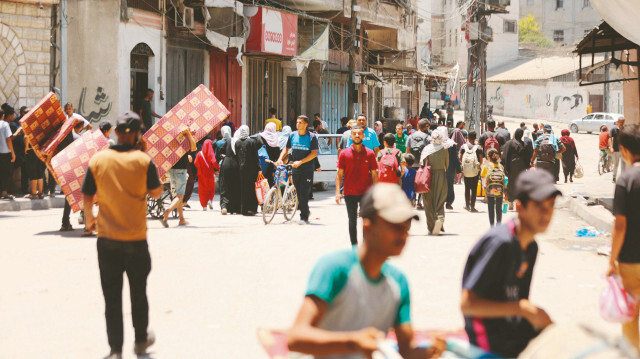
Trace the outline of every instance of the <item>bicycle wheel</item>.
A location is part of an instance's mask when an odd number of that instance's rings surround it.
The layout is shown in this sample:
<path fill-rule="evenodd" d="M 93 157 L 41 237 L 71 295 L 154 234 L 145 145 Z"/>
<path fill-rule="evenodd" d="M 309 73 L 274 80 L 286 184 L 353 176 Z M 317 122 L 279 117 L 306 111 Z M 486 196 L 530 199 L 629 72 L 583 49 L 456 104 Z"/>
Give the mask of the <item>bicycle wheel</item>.
<path fill-rule="evenodd" d="M 278 199 L 276 191 L 276 188 L 271 188 L 268 192 L 265 199 L 262 210 L 263 220 L 265 224 L 269 224 L 274 218 L 278 208 Z"/>
<path fill-rule="evenodd" d="M 600 157 L 598 164 L 598 171 L 599 175 L 602 175 L 604 172 L 604 158 L 602 157 Z"/>
<path fill-rule="evenodd" d="M 283 210 L 285 219 L 289 221 L 293 219 L 297 210 L 298 206 L 298 200 L 296 188 L 292 185 L 285 190 L 283 197 Z"/>

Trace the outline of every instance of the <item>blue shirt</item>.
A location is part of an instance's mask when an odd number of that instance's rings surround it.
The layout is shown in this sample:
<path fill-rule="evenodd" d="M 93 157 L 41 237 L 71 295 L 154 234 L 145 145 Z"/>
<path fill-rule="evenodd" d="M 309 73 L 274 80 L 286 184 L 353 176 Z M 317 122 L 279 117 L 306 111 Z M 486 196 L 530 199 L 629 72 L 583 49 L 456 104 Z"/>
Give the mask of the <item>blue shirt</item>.
<path fill-rule="evenodd" d="M 417 171 L 415 168 L 406 168 L 404 174 L 402 178 L 402 190 L 406 193 L 407 197 L 411 200 L 415 198 L 415 178 Z"/>
<path fill-rule="evenodd" d="M 499 225 L 493 228 L 478 241 L 469 255 L 464 270 L 462 287 L 473 292 L 481 298 L 500 302 L 516 302 L 523 298 L 528 300 L 533 269 L 536 260 L 538 248 L 537 243 L 533 242 L 523 251 L 514 229 L 516 224 L 511 220 L 508 224 Z M 483 349 L 505 357 L 517 357 L 533 337 L 537 334 L 531 324 L 525 319 L 521 317 L 484 318 L 465 316 L 465 329 L 471 343 Z"/>
<path fill-rule="evenodd" d="M 377 134 L 374 130 L 370 128 L 366 128 L 364 132 L 364 136 L 363 144 L 365 147 L 375 151 L 375 149 L 380 147 L 380 145 Z M 351 132 L 349 131 L 344 132 L 349 134 L 348 135 L 348 140 L 347 147 L 351 146 L 353 142 L 350 136 L 351 136 Z"/>
<path fill-rule="evenodd" d="M 312 132 L 308 132 L 304 135 L 300 135 L 298 130 L 291 134 L 287 143 L 286 147 L 291 150 L 291 154 L 289 158 L 292 162 L 301 160 L 308 156 L 313 150 L 318 150 L 318 139 Z M 314 172 L 314 166 L 313 161 L 309 161 L 293 169 L 293 172 Z"/>

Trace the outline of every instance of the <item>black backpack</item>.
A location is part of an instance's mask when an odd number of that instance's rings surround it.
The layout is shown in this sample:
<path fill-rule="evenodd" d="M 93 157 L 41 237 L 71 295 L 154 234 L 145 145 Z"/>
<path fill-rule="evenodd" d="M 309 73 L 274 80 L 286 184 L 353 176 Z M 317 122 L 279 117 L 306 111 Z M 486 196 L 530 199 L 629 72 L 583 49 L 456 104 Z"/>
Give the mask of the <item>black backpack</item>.
<path fill-rule="evenodd" d="M 411 154 L 415 157 L 416 163 L 420 160 L 422 150 L 426 147 L 427 143 L 426 138 L 427 140 L 427 133 L 416 133 L 411 136 L 411 143 L 410 150 Z"/>

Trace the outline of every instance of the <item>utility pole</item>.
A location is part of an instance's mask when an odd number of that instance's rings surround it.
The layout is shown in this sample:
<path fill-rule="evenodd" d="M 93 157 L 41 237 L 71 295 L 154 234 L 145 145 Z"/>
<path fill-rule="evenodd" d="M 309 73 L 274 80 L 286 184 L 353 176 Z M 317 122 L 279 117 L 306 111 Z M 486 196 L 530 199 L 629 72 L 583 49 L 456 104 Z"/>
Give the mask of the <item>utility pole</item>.
<path fill-rule="evenodd" d="M 357 18 L 357 13 L 360 7 L 356 4 L 356 0 L 351 0 L 351 17 L 350 21 L 351 43 L 349 50 L 349 64 L 348 71 L 349 69 L 348 90 L 348 116 L 351 118 L 355 118 L 355 105 L 358 100 L 358 85 L 354 82 L 355 79 L 357 48 L 359 47 L 359 28 Z"/>
<path fill-rule="evenodd" d="M 67 0 L 61 0 L 60 3 L 60 73 L 60 103 L 63 104 L 67 103 L 68 87 L 67 83 L 68 78 L 67 63 L 68 48 L 67 35 L 68 20 L 67 17 Z"/>
<path fill-rule="evenodd" d="M 604 78 L 605 82 L 604 85 L 603 106 L 603 112 L 610 112 L 609 106 L 610 90 L 610 89 L 608 81 L 610 80 L 609 65 L 608 63 L 604 68 Z M 607 61 L 609 60 L 609 52 L 607 52 L 606 51 L 604 60 Z"/>

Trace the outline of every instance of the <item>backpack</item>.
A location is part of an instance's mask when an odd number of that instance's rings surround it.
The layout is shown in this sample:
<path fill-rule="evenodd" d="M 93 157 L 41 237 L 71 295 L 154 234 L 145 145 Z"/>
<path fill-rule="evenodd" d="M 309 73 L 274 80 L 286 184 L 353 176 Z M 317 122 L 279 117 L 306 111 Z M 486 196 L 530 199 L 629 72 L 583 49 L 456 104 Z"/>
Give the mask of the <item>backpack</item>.
<path fill-rule="evenodd" d="M 551 134 L 546 134 L 548 135 L 543 135 L 542 139 L 538 147 L 539 159 L 545 162 L 551 162 L 551 163 L 555 162 L 556 156 L 556 151 L 551 141 Z"/>
<path fill-rule="evenodd" d="M 418 162 L 421 156 L 422 150 L 425 148 L 427 135 L 426 133 L 414 133 L 411 137 L 411 141 L 410 152 L 415 158 L 416 159 L 416 163 Z"/>
<path fill-rule="evenodd" d="M 500 155 L 500 146 L 499 142 L 495 136 L 495 135 L 486 139 L 484 149 L 486 155 L 490 149 L 495 149 Z"/>
<path fill-rule="evenodd" d="M 503 197 L 505 176 L 503 169 L 499 165 L 494 167 L 492 163 L 489 166 L 489 170 L 486 176 L 486 196 L 491 197 Z"/>
<path fill-rule="evenodd" d="M 474 177 L 478 175 L 480 164 L 478 160 L 477 151 L 478 145 L 474 145 L 471 149 L 468 144 L 463 145 L 464 153 L 462 159 L 462 172 L 465 177 Z"/>
<path fill-rule="evenodd" d="M 399 151 L 398 149 L 394 149 L 390 152 L 385 148 L 384 153 L 379 162 L 378 167 L 379 172 L 378 177 L 379 182 L 394 183 L 398 183 L 400 176 L 399 164 L 396 156 Z"/>

